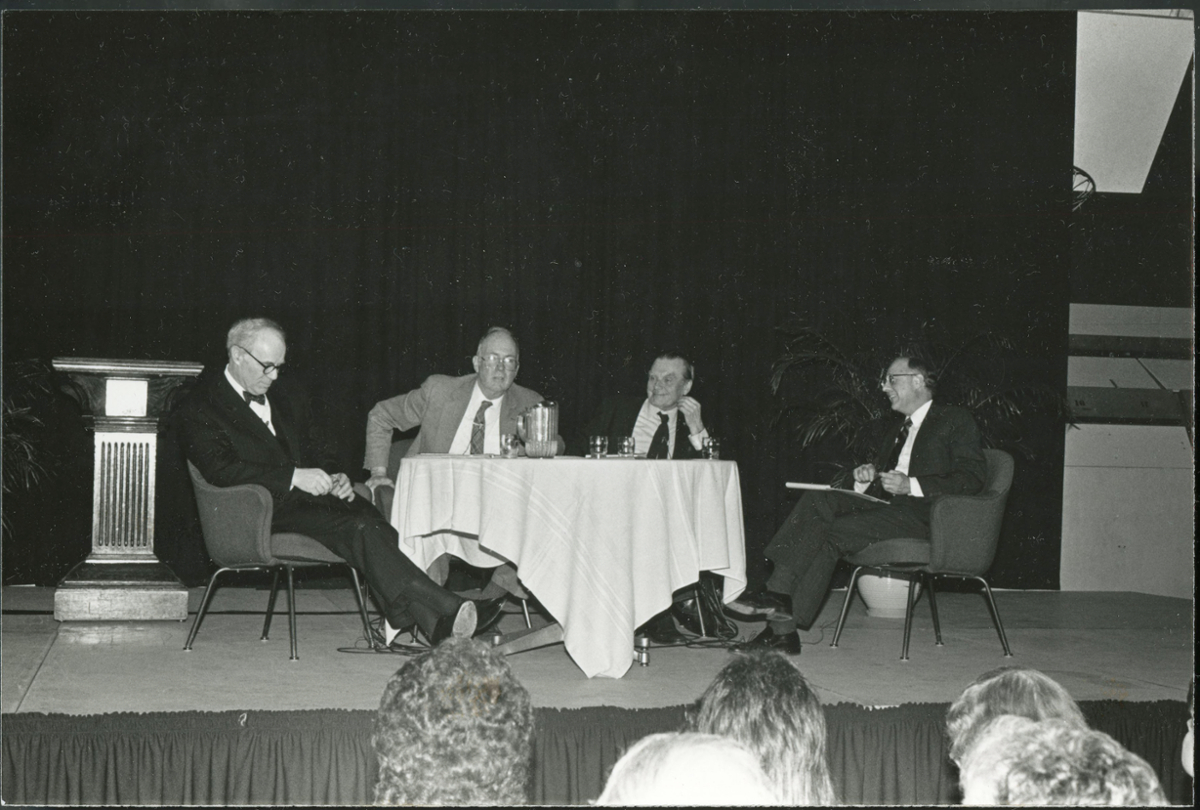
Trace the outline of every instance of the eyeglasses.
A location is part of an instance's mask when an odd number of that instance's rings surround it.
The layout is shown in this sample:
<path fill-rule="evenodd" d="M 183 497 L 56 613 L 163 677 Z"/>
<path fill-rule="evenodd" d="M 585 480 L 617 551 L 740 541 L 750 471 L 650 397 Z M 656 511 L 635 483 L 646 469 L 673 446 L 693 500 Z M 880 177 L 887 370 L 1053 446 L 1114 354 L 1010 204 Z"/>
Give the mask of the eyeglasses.
<path fill-rule="evenodd" d="M 493 368 L 503 367 L 506 371 L 513 371 L 519 366 L 519 359 L 514 356 L 508 356 L 502 357 L 498 355 L 492 354 L 480 359 L 484 365 Z"/>
<path fill-rule="evenodd" d="M 234 344 L 261 366 L 263 375 L 269 375 L 273 372 L 281 373 L 284 369 L 286 364 L 284 363 L 277 364 L 273 363 L 264 363 L 243 347 L 239 345 Z"/>
<path fill-rule="evenodd" d="M 920 373 L 898 373 L 894 374 L 886 374 L 880 378 L 879 383 L 882 386 L 890 385 L 894 387 L 896 385 L 898 378 L 905 377 L 919 376 Z"/>

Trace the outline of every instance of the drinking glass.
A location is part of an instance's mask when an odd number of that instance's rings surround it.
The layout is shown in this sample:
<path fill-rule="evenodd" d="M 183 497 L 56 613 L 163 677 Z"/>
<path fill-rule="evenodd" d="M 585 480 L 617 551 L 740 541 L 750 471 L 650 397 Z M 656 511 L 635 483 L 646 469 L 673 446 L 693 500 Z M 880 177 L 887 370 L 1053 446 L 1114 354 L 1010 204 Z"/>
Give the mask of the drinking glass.
<path fill-rule="evenodd" d="M 519 454 L 519 440 L 516 434 L 500 434 L 500 455 L 505 458 L 516 458 Z"/>
<path fill-rule="evenodd" d="M 720 443 L 718 438 L 711 436 L 704 437 L 702 448 L 702 454 L 705 459 L 720 459 Z"/>
<path fill-rule="evenodd" d="M 624 436 L 619 438 L 618 443 L 618 454 L 622 457 L 633 457 L 635 454 L 635 439 L 631 436 Z"/>
<path fill-rule="evenodd" d="M 608 440 L 607 436 L 590 436 L 589 441 L 590 457 L 595 458 L 603 458 L 607 456 L 607 452 Z"/>

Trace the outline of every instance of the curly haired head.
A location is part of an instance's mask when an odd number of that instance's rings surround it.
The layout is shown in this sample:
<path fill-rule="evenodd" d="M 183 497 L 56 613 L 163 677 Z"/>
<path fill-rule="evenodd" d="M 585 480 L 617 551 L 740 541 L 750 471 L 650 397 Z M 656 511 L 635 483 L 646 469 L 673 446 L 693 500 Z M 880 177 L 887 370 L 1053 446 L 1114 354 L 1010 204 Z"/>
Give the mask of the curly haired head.
<path fill-rule="evenodd" d="M 961 775 L 965 804 L 1089 806 L 1138 806 L 1167 804 L 1157 776 L 1146 761 L 1125 749 L 1109 735 L 1056 719 L 1034 721 L 1024 717 L 1004 715 L 987 723 L 964 760 Z"/>
<path fill-rule="evenodd" d="M 1061 685 L 1038 670 L 1009 666 L 990 671 L 982 675 L 963 691 L 948 710 L 946 728 L 950 743 L 950 759 L 959 764 L 981 729 L 992 719 L 1001 715 L 1018 715 L 1036 721 L 1047 719 L 1060 719 L 1081 728 L 1086 728 L 1087 724 L 1078 706 L 1070 695 Z"/>
<path fill-rule="evenodd" d="M 388 680 L 375 721 L 371 739 L 379 761 L 379 778 L 375 792 L 375 804 L 442 805 L 470 805 L 525 804 L 532 759 L 533 711 L 529 693 L 516 679 L 504 657 L 482 642 L 465 638 L 450 638 L 428 653 L 407 662 Z"/>
<path fill-rule="evenodd" d="M 826 758 L 826 722 L 820 702 L 802 675 L 786 657 L 773 650 L 761 650 L 739 655 L 726 664 L 700 698 L 692 723 L 696 731 L 720 735 L 736 739 L 753 751 L 785 804 L 814 806 L 834 804 L 834 795 Z"/>

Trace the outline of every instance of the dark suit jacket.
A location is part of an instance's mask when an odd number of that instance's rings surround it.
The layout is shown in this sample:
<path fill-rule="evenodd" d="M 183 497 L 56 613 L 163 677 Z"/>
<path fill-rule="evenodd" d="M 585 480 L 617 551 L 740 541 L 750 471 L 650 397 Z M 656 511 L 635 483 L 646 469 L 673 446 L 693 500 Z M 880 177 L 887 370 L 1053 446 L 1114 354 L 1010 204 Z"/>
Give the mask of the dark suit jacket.
<path fill-rule="evenodd" d="M 582 435 L 577 437 L 571 453 L 575 455 L 585 455 L 588 451 L 588 440 L 591 435 L 609 436 L 610 450 L 615 447 L 616 437 L 632 435 L 640 411 L 646 399 L 628 396 L 615 396 L 604 399 L 597 412 L 588 423 Z M 690 432 L 682 413 L 677 413 L 674 451 L 671 458 L 678 459 L 700 458 L 702 453 L 693 447 L 690 441 Z"/>
<path fill-rule="evenodd" d="M 986 477 L 986 461 L 982 453 L 980 434 L 973 418 L 967 410 L 954 406 L 941 405 L 934 401 L 931 406 L 917 434 L 909 464 L 909 478 L 917 478 L 925 496 L 922 500 L 899 495 L 892 503 L 899 504 L 905 500 L 931 502 L 941 495 L 954 494 L 975 494 L 982 490 Z M 882 443 L 880 455 L 875 461 L 877 467 L 886 462 L 887 449 L 892 447 L 903 423 L 901 418 L 896 423 Z"/>
<path fill-rule="evenodd" d="M 272 420 L 278 435 L 274 435 L 227 381 L 222 367 L 205 374 L 180 406 L 178 417 L 185 454 L 208 482 L 221 487 L 250 483 L 262 485 L 270 491 L 277 507 L 290 501 L 314 498 L 303 491 L 290 489 L 295 467 L 321 467 L 331 473 L 330 459 L 314 459 L 310 450 L 312 444 L 307 410 L 287 395 L 286 386 L 274 384 L 267 395 L 272 409 Z"/>

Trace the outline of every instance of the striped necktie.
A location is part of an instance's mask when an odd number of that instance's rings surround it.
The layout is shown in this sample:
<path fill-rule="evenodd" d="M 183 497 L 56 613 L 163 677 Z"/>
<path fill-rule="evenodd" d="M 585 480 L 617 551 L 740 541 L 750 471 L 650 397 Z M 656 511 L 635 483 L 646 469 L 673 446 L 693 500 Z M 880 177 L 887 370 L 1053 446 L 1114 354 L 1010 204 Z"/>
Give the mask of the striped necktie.
<path fill-rule="evenodd" d="M 470 443 L 470 454 L 475 455 L 483 454 L 484 450 L 485 424 L 485 412 L 492 405 L 491 401 L 485 399 L 481 402 L 472 424 L 472 429 Z"/>

